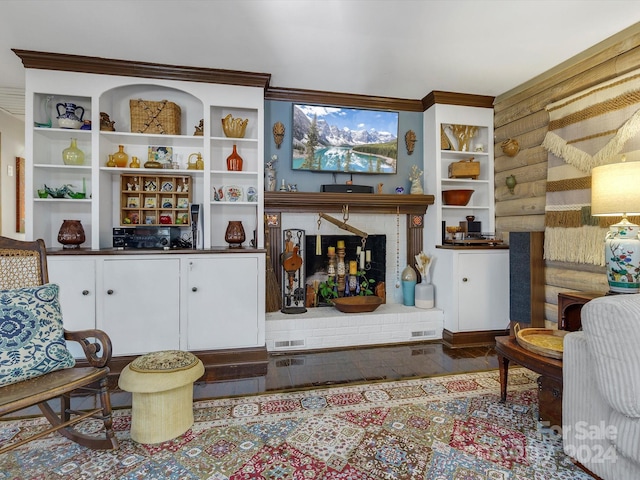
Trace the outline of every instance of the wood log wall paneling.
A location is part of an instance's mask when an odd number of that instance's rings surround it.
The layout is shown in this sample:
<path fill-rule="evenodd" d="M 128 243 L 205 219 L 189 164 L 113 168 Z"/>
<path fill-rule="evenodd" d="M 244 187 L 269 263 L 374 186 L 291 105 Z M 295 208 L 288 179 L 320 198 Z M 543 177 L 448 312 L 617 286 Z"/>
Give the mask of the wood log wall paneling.
<path fill-rule="evenodd" d="M 517 88 L 497 97 L 494 104 L 495 146 L 496 157 L 495 166 L 496 231 L 501 232 L 507 240 L 509 231 L 544 231 L 544 213 L 546 191 L 547 153 L 541 145 L 548 128 L 548 115 L 544 108 L 549 104 L 640 67 L 640 24 L 636 24 Z M 606 292 L 608 288 L 604 268 L 569 263 L 547 262 L 545 266 L 545 318 L 549 325 L 557 323 L 557 294 L 562 291 L 593 291 Z M 509 138 L 514 138 L 519 142 L 520 152 L 514 157 L 508 157 L 502 154 L 500 143 Z M 505 178 L 513 174 L 518 182 L 512 195 L 505 186 Z"/>

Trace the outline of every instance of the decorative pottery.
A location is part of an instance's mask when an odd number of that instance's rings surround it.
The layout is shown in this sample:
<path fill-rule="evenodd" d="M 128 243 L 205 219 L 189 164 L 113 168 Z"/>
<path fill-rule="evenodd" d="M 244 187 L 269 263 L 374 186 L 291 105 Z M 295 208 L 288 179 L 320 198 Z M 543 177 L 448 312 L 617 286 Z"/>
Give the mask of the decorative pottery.
<path fill-rule="evenodd" d="M 187 169 L 190 170 L 204 170 L 204 162 L 202 158 L 202 156 L 199 152 L 197 153 L 193 153 L 189 155 Z M 192 161 L 192 157 L 196 157 L 196 159 Z"/>
<path fill-rule="evenodd" d="M 77 139 L 73 138 L 72 137 L 71 142 L 69 147 L 63 150 L 62 155 L 63 161 L 65 165 L 83 165 L 85 157 L 84 152 L 77 147 Z"/>
<path fill-rule="evenodd" d="M 408 264 L 402 272 L 401 277 L 402 282 L 403 304 L 406 306 L 415 306 L 415 288 L 417 281 L 417 274 L 415 270 Z"/>
<path fill-rule="evenodd" d="M 510 175 L 505 179 L 505 183 L 509 190 L 511 194 L 514 194 L 514 189 L 517 183 L 516 179 L 514 175 Z"/>
<path fill-rule="evenodd" d="M 513 139 L 508 139 L 501 143 L 501 148 L 504 154 L 508 156 L 513 157 L 518 153 L 520 148 L 517 140 Z"/>
<path fill-rule="evenodd" d="M 246 129 L 248 123 L 248 119 L 234 118 L 229 113 L 225 118 L 221 119 L 223 131 L 226 137 L 233 138 L 244 138 Z"/>
<path fill-rule="evenodd" d="M 140 168 L 140 164 L 139 160 L 136 156 L 132 156 L 132 159 L 129 165 L 129 168 Z"/>
<path fill-rule="evenodd" d="M 116 165 L 116 167 L 123 168 L 127 167 L 129 156 L 124 151 L 124 147 L 123 145 L 119 145 L 119 150 L 113 154 L 113 159 Z"/>
<path fill-rule="evenodd" d="M 470 189 L 457 189 L 453 190 L 448 190 L 442 191 L 442 197 L 444 205 L 459 206 L 463 206 L 467 205 L 474 191 Z"/>
<path fill-rule="evenodd" d="M 266 174 L 266 180 L 265 184 L 266 190 L 272 192 L 276 190 L 277 179 L 276 178 L 276 170 L 273 168 L 268 168 L 265 170 Z"/>
<path fill-rule="evenodd" d="M 58 115 L 57 119 L 59 128 L 74 129 L 80 129 L 83 123 L 84 108 L 73 103 L 57 103 L 56 108 Z M 76 115 L 78 111 L 80 111 L 80 116 Z"/>
<path fill-rule="evenodd" d="M 80 220 L 64 220 L 60 228 L 57 239 L 62 244 L 64 249 L 75 249 L 79 248 L 81 244 L 85 242 L 86 239 L 84 230 Z"/>
<path fill-rule="evenodd" d="M 415 306 L 419 308 L 429 309 L 434 307 L 434 286 L 427 279 L 423 278 L 421 282 L 415 285 Z"/>
<path fill-rule="evenodd" d="M 610 226 L 605 238 L 605 256 L 607 277 L 610 291 L 618 293 L 640 293 L 640 227 L 624 218 L 618 223 Z"/>
<path fill-rule="evenodd" d="M 241 221 L 229 221 L 225 234 L 225 240 L 229 245 L 231 247 L 241 247 L 246 238 L 244 229 Z"/>
<path fill-rule="evenodd" d="M 242 157 L 238 154 L 236 145 L 234 143 L 232 153 L 228 156 L 226 160 L 227 170 L 230 171 L 242 171 L 243 161 Z"/>

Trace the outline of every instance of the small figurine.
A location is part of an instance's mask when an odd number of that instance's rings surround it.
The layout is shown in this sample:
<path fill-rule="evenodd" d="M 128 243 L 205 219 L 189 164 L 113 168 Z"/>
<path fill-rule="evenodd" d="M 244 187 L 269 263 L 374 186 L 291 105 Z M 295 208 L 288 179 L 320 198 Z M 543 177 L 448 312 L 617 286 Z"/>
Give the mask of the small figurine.
<path fill-rule="evenodd" d="M 423 171 L 418 169 L 417 165 L 412 165 L 411 169 L 411 173 L 408 179 L 411 181 L 411 185 L 410 194 L 424 194 L 422 186 L 420 182 L 421 176 L 422 178 Z"/>
<path fill-rule="evenodd" d="M 203 136 L 203 119 L 201 119 L 198 126 L 195 127 L 194 136 Z"/>
<path fill-rule="evenodd" d="M 377 192 L 378 194 L 382 194 L 383 192 L 383 183 L 378 183 L 377 188 Z"/>
<path fill-rule="evenodd" d="M 287 187 L 287 191 L 290 192 L 296 192 L 298 191 L 297 186 L 297 184 L 288 184 Z"/>
<path fill-rule="evenodd" d="M 133 189 L 133 184 L 131 183 L 127 183 L 127 189 L 128 191 L 132 191 Z"/>
<path fill-rule="evenodd" d="M 100 130 L 103 131 L 115 131 L 114 125 L 116 121 L 110 121 L 110 119 L 108 114 L 104 112 L 100 112 Z"/>
<path fill-rule="evenodd" d="M 266 186 L 267 191 L 275 191 L 276 187 L 276 171 L 274 165 L 278 158 L 275 154 L 271 156 L 271 161 L 265 164 L 266 168 L 266 179 L 267 177 Z"/>

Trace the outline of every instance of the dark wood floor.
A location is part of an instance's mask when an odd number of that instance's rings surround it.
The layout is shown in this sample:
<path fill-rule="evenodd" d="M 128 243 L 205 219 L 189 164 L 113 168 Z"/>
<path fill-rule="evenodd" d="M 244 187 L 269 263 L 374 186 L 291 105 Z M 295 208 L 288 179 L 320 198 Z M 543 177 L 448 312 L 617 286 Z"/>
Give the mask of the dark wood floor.
<path fill-rule="evenodd" d="M 194 387 L 194 400 L 229 396 L 246 395 L 275 391 L 282 391 L 321 386 L 339 385 L 371 381 L 388 380 L 498 369 L 497 357 L 493 346 L 450 349 L 438 342 L 353 348 L 331 351 L 270 354 L 265 375 L 235 378 L 232 366 L 229 371 L 212 373 L 208 371 L 205 377 L 206 381 L 197 381 Z M 112 394 L 112 402 L 115 408 L 129 406 L 131 401 L 130 394 L 116 389 Z M 224 382 L 214 379 L 224 377 Z"/>
<path fill-rule="evenodd" d="M 438 342 L 429 342 L 387 346 L 365 347 L 326 351 L 269 354 L 267 369 L 262 368 L 260 374 L 251 376 L 244 371 L 240 376 L 233 366 L 223 371 L 219 367 L 208 368 L 202 379 L 194 384 L 194 400 L 197 400 L 326 386 L 420 377 L 491 370 L 499 368 L 494 346 L 459 348 L 449 348 Z M 117 389 L 117 372 L 110 377 L 112 407 L 117 408 L 131 407 L 131 393 Z M 83 397 L 72 397 L 72 407 L 78 409 L 88 409 L 98 405 L 94 396 Z M 39 409 L 36 407 L 15 412 L 7 417 L 40 415 Z M 59 408 L 56 402 L 52 408 Z"/>

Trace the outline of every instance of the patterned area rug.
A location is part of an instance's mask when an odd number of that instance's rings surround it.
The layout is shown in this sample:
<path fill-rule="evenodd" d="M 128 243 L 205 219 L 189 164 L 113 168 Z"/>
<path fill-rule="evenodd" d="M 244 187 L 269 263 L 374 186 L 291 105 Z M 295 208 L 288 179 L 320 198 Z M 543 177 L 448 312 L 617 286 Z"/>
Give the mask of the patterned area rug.
<path fill-rule="evenodd" d="M 121 445 L 119 451 L 90 451 L 54 434 L 0 456 L 0 479 L 233 479 L 348 479 L 352 480 L 413 479 L 457 480 L 550 479 L 590 479 L 562 453 L 561 436 L 537 422 L 537 375 L 525 369 L 515 368 L 510 371 L 508 400 L 506 404 L 499 403 L 499 379 L 497 371 L 269 394 L 195 402 L 195 425 L 182 436 L 162 444 L 140 445 L 129 438 L 130 410 L 116 410 L 114 422 Z M 39 429 L 43 422 L 37 419 L 0 422 L 0 443 L 20 438 Z M 89 421 L 86 430 L 97 427 Z"/>

